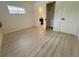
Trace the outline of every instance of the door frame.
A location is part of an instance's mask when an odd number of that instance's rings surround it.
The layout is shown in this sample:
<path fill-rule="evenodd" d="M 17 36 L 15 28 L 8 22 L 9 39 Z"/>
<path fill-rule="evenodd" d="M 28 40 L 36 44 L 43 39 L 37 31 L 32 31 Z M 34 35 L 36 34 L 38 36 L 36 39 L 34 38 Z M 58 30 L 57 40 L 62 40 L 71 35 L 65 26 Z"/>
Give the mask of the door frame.
<path fill-rule="evenodd" d="M 53 29 L 53 24 L 51 27 L 52 21 L 51 23 L 52 20 L 50 20 L 50 27 L 47 27 L 47 21 L 49 21 L 47 18 L 47 5 L 52 3 L 53 5 L 54 3 L 54 9 L 53 14 L 52 18 L 53 17 L 53 21 L 54 23 L 54 19 L 55 9 L 56 5 L 55 7 L 56 1 L 54 1 L 52 2 L 46 3 L 46 29 L 51 29 L 49 28 Z"/>

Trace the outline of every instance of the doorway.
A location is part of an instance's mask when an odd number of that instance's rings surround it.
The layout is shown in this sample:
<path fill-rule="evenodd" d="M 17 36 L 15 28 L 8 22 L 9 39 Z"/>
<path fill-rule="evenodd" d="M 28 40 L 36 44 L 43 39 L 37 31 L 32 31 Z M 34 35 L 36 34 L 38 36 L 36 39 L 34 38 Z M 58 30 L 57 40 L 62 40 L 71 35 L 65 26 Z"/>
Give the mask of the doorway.
<path fill-rule="evenodd" d="M 55 6 L 55 2 L 49 2 L 51 3 L 47 3 L 46 6 L 46 29 L 53 29 L 53 24 L 54 18 Z"/>

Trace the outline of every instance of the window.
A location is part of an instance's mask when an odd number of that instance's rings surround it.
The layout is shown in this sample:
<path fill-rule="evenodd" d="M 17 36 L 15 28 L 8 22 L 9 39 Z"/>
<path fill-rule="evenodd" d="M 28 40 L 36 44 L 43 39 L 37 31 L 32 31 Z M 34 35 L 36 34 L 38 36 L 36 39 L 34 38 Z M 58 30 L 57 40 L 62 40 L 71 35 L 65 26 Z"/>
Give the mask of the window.
<path fill-rule="evenodd" d="M 10 14 L 25 14 L 26 13 L 25 8 L 24 8 L 13 6 L 8 5 L 8 9 Z"/>

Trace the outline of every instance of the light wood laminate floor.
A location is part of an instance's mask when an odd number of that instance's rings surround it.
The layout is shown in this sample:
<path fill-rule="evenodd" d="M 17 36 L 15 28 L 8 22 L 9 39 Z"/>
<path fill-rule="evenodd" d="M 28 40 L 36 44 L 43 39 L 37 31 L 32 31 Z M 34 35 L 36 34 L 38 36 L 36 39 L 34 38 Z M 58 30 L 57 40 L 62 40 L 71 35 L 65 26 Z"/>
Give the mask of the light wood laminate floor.
<path fill-rule="evenodd" d="M 4 40 L 3 38 L 2 43 L 1 56 L 6 57 L 74 57 L 79 56 L 79 43 L 76 36 L 70 34 L 59 32 L 53 31 L 49 29 L 50 30 L 45 30 L 41 27 L 33 27 L 31 28 L 30 28 L 18 31 L 5 35 L 4 36 Z"/>

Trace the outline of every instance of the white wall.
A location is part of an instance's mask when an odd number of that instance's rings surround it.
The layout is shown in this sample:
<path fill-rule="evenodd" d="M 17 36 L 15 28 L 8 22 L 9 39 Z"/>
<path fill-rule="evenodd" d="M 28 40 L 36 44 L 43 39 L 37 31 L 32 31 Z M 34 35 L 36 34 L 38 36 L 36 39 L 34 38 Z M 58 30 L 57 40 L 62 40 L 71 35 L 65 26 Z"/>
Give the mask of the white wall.
<path fill-rule="evenodd" d="M 54 29 L 55 31 L 67 32 L 67 33 L 70 33 L 73 34 L 79 37 L 79 2 L 70 2 L 68 1 L 68 2 L 63 2 L 63 1 L 62 2 L 59 2 L 60 1 L 56 2 L 56 8 L 55 8 L 55 17 L 54 17 Z M 66 20 L 61 20 L 61 18 L 65 17 Z M 66 16 L 66 17 L 65 17 Z M 66 26 L 67 26 L 67 27 Z"/>
<path fill-rule="evenodd" d="M 79 2 L 74 2 L 76 1 L 72 2 L 64 2 L 64 14 L 63 15 L 66 20 L 63 21 L 62 19 L 61 23 L 62 21 L 61 25 L 62 23 L 61 30 L 61 31 L 68 32 L 66 33 L 76 34 L 74 35 L 78 34 L 76 32 L 78 23 L 79 19 L 78 21 L 79 17 L 78 18 L 79 10 Z"/>
<path fill-rule="evenodd" d="M 43 1 L 45 2 L 35 2 L 35 5 L 34 2 L 0 2 L 0 21 L 2 21 L 3 25 L 2 29 L 3 33 L 4 34 L 5 34 L 15 31 L 25 28 L 37 25 L 38 27 L 39 23 L 38 8 L 38 6 L 41 6 L 39 5 L 43 6 L 43 18 L 46 19 L 46 3 L 49 3 L 47 2 Z M 64 10 L 64 2 L 62 1 L 58 1 L 57 0 L 55 9 L 54 22 L 54 29 L 53 30 L 57 31 L 61 31 L 61 25 L 62 27 L 61 18 L 65 16 L 63 16 Z M 12 15 L 8 13 L 7 5 L 13 5 L 22 7 L 26 8 L 26 14 L 24 15 Z M 78 21 L 79 17 L 78 15 L 79 13 L 79 8 L 73 9 L 77 12 L 73 12 L 77 14 L 74 14 L 74 19 L 76 19 L 76 23 L 75 21 L 76 27 L 76 35 L 79 36 L 79 25 L 78 27 L 79 23 L 79 19 Z M 79 5 L 78 3 L 75 5 Z"/>
<path fill-rule="evenodd" d="M 3 25 L 2 30 L 3 34 L 5 34 L 19 30 L 24 29 L 22 28 L 27 28 L 33 26 L 35 26 L 34 20 L 35 22 L 34 17 L 34 2 L 0 2 L 0 21 L 1 21 Z M 9 14 L 9 12 L 7 6 L 8 5 L 12 5 L 20 7 L 22 7 L 26 8 L 26 14 L 22 15 L 15 15 Z"/>

